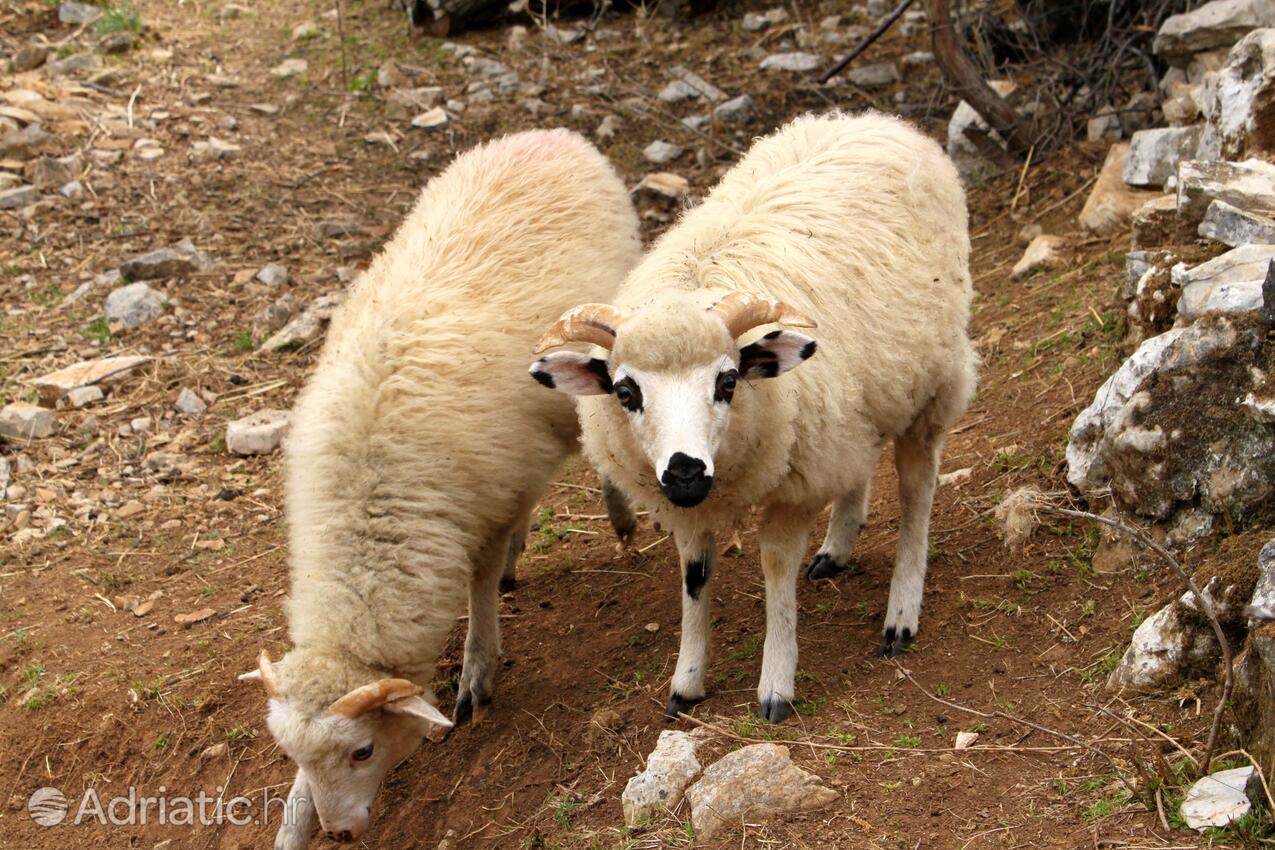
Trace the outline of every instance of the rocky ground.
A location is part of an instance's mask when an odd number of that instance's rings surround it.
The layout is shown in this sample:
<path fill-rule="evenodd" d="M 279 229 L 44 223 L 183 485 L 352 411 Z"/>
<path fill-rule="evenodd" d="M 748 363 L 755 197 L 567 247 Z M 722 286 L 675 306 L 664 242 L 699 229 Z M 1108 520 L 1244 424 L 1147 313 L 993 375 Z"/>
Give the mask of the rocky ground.
<path fill-rule="evenodd" d="M 109 9 L 13 0 L 0 6 L 0 49 L 12 65 L 0 78 L 0 403 L 0 484 L 4 489 L 0 580 L 0 847 L 261 847 L 273 832 L 263 800 L 286 792 L 291 770 L 264 728 L 260 691 L 234 681 L 264 645 L 277 657 L 285 645 L 286 554 L 277 449 L 290 405 L 321 345 L 324 319 L 429 178 L 465 147 L 508 130 L 569 125 L 596 141 L 629 182 L 650 238 L 714 182 L 755 136 L 806 110 L 878 108 L 905 113 L 939 137 L 953 108 L 929 56 L 924 17 L 908 17 L 831 87 L 809 79 L 872 26 L 870 10 L 849 4 L 729 6 L 685 24 L 629 12 L 510 26 L 448 39 L 411 39 L 401 12 L 381 2 L 284 0 L 174 4 L 155 0 Z M 776 728 L 756 721 L 751 704 L 763 625 L 760 570 L 751 529 L 715 583 L 713 696 L 696 709 L 698 761 L 707 767 L 744 744 L 787 744 L 758 751 L 760 763 L 810 776 L 810 810 L 767 820 L 744 813 L 716 835 L 691 809 L 710 789 L 628 831 L 620 793 L 654 748 L 677 643 L 677 557 L 663 535 L 644 524 L 632 551 L 616 552 L 590 470 L 573 462 L 539 513 L 517 591 L 503 600 L 506 663 L 493 712 L 399 767 L 383 789 L 367 847 L 924 847 L 1241 846 L 1261 831 L 1249 821 L 1220 834 L 1187 831 L 1176 807 L 1218 689 L 1205 668 L 1166 698 L 1105 690 L 1136 625 L 1183 591 L 1152 557 L 1118 549 L 1094 527 L 1053 521 L 1010 550 L 993 512 L 1004 495 L 1023 486 L 1064 494 L 1070 424 L 1131 349 L 1124 292 L 1129 226 L 1083 228 L 1077 221 L 1111 143 L 1101 133 L 1028 170 L 991 177 L 971 194 L 977 309 L 973 329 L 984 365 L 980 397 L 949 439 L 933 527 L 931 577 L 919 647 L 897 666 L 874 655 L 898 519 L 891 464 L 882 464 L 855 574 L 802 588 L 798 716 Z M 59 787 L 77 808 L 87 788 L 101 795 L 243 794 L 255 805 L 253 823 L 38 826 L 27 809 L 33 790 Z M 1192 570 L 1256 563 L 1260 526 L 1227 544 L 1186 547 Z M 448 709 L 460 661 L 458 626 L 436 687 Z M 1047 259 L 1013 268 L 1035 235 L 1054 237 Z M 1161 807 L 1136 802 L 1121 776 Z"/>

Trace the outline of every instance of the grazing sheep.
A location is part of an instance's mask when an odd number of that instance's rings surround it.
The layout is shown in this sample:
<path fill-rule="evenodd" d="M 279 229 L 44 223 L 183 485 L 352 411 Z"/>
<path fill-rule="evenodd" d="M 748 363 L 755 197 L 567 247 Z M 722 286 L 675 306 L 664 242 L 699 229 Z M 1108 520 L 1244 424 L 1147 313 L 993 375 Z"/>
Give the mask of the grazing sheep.
<path fill-rule="evenodd" d="M 900 654 L 916 636 L 926 564 L 928 527 L 942 440 L 974 392 L 976 361 L 967 334 L 971 287 L 966 205 L 958 175 L 937 144 L 899 120 L 873 114 L 854 116 L 801 117 L 756 144 L 710 195 L 657 243 L 621 288 L 616 307 L 594 304 L 569 310 L 541 341 L 536 353 L 574 340 L 611 349 L 606 361 L 571 352 L 557 352 L 532 364 L 533 377 L 570 392 L 599 396 L 580 403 L 585 453 L 600 470 L 674 531 L 684 574 L 683 629 L 667 712 L 671 717 L 703 697 L 709 623 L 707 590 L 714 554 L 713 532 L 742 521 L 753 506 L 762 508 L 760 539 L 766 586 L 767 632 L 758 694 L 763 718 L 777 722 L 791 713 L 797 657 L 795 580 L 811 527 L 823 506 L 833 503 L 829 530 L 807 576 L 821 578 L 844 567 L 866 517 L 870 480 L 885 440 L 894 439 L 902 510 L 900 536 L 884 625 L 883 653 Z M 737 341 L 763 324 L 814 328 L 819 321 L 818 343 L 796 332 L 781 329 Z"/>
<path fill-rule="evenodd" d="M 293 649 L 272 666 L 264 650 L 257 670 L 243 677 L 261 680 L 269 697 L 268 727 L 283 750 L 299 765 L 290 810 L 299 814 L 278 833 L 276 848 L 304 848 L 316 812 L 329 838 L 352 841 L 364 831 L 372 798 L 387 771 L 414 751 L 425 733 L 452 726 L 434 705 L 435 663 L 468 592 L 470 618 L 455 718 L 460 723 L 489 703 L 499 662 L 498 584 L 521 546 L 531 511 L 564 457 L 578 447 L 579 424 L 570 399 L 521 392 L 521 364 L 541 327 L 584 294 L 608 299 L 640 255 L 637 221 L 624 186 L 603 156 L 577 134 L 560 130 L 512 135 L 467 152 L 427 185 L 409 216 L 333 318 L 321 360 L 297 403 L 286 453 L 292 584 L 287 610 Z"/>

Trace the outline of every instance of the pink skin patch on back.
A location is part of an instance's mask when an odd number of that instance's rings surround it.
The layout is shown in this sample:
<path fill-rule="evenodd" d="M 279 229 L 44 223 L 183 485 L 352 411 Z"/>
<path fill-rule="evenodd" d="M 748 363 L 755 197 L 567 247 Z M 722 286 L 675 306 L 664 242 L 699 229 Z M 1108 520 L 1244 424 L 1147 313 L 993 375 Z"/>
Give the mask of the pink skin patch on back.
<path fill-rule="evenodd" d="M 498 141 L 492 145 L 498 148 L 503 147 L 510 155 L 518 158 L 527 157 L 537 157 L 560 152 L 583 149 L 587 144 L 576 134 L 564 129 L 530 131 L 517 134 Z"/>

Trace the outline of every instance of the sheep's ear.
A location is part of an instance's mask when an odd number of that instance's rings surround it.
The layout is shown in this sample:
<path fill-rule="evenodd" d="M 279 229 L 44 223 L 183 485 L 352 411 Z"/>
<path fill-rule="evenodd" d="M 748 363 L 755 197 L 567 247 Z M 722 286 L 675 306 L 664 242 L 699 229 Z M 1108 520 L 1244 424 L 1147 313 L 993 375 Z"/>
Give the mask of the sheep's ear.
<path fill-rule="evenodd" d="M 775 330 L 741 349 L 739 371 L 745 378 L 771 378 L 790 370 L 814 355 L 817 345 L 814 340 L 801 334 L 786 330 Z"/>
<path fill-rule="evenodd" d="M 541 358 L 530 366 L 529 374 L 543 386 L 573 395 L 588 395 L 609 394 L 613 389 L 605 361 L 575 352 L 564 351 L 554 353 Z"/>
<path fill-rule="evenodd" d="M 447 717 L 436 707 L 420 696 L 412 696 L 402 699 L 389 701 L 383 706 L 383 710 L 392 713 L 416 717 L 428 721 L 432 726 L 427 736 L 431 741 L 437 742 L 442 740 L 453 726 L 452 720 Z"/>

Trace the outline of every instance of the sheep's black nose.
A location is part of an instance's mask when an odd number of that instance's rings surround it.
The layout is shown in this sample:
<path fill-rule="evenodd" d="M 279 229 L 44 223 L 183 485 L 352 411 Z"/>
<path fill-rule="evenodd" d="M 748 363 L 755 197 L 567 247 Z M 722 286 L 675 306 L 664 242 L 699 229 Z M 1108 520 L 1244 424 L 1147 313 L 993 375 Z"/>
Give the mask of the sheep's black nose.
<path fill-rule="evenodd" d="M 665 496 L 675 505 L 681 507 L 693 507 L 705 499 L 712 485 L 712 476 L 706 474 L 707 466 L 703 461 L 681 452 L 676 452 L 671 457 L 661 479 L 661 488 Z"/>

